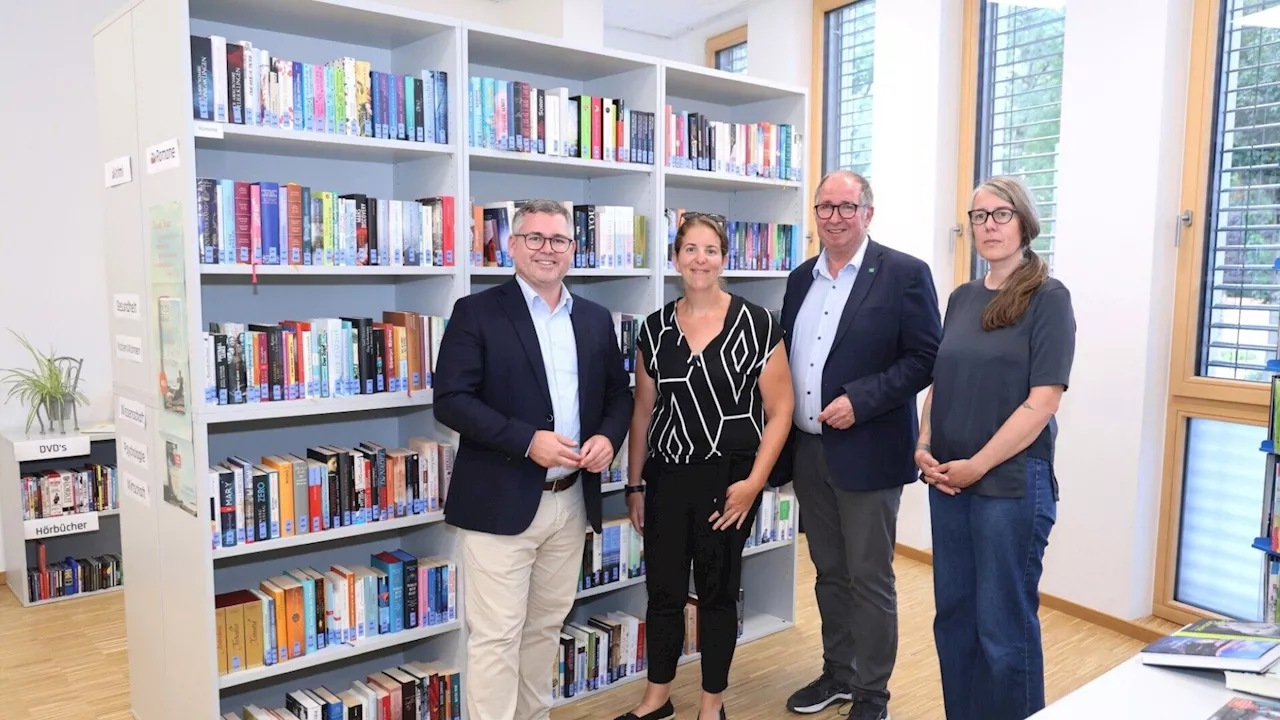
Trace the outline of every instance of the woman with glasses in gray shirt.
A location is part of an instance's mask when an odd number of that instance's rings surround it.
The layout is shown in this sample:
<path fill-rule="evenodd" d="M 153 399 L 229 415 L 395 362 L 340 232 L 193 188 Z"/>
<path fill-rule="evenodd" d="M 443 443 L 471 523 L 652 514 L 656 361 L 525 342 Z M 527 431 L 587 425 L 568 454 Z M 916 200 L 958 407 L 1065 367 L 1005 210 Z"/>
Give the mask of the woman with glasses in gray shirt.
<path fill-rule="evenodd" d="M 972 197 L 968 219 L 974 247 L 990 267 L 985 276 L 955 288 L 948 303 L 931 386 L 924 406 L 916 463 L 929 489 L 934 554 L 935 634 L 948 720 L 1023 720 L 1044 707 L 1044 675 L 1038 611 L 1042 559 L 1056 515 L 1058 488 L 1053 466 L 1058 404 L 1068 385 L 1075 344 L 1075 323 L 1069 292 L 1031 247 L 1041 228 L 1035 205 L 1025 185 L 1016 178 L 996 177 L 978 186 Z"/>

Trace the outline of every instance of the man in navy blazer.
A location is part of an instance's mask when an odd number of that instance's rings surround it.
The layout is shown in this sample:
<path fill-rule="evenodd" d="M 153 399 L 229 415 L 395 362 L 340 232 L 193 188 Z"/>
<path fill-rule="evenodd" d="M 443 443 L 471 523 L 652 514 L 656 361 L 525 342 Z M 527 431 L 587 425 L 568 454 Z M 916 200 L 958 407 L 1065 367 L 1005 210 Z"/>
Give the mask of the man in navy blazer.
<path fill-rule="evenodd" d="M 573 256 L 573 222 L 568 210 L 557 201 L 533 200 L 522 206 L 513 219 L 509 250 L 515 265 L 515 278 L 497 287 L 457 300 L 447 326 L 433 378 L 435 418 L 459 433 L 459 445 L 445 507 L 446 522 L 461 529 L 465 612 L 468 627 L 466 704 L 472 720 L 531 720 L 548 718 L 552 700 L 552 672 L 560 630 L 574 602 L 588 525 L 601 532 L 600 473 L 608 468 L 628 432 L 633 401 L 610 311 L 570 292 L 562 284 Z"/>
<path fill-rule="evenodd" d="M 917 479 L 913 456 L 918 433 L 916 398 L 930 383 L 941 330 L 937 297 L 929 267 L 918 259 L 871 241 L 866 232 L 874 214 L 873 193 L 866 179 L 850 171 L 835 171 L 822 179 L 815 194 L 815 224 L 824 250 L 792 272 L 787 281 L 782 314 L 796 397 L 791 437 L 775 468 L 774 485 L 792 480 L 817 577 L 815 590 L 822 623 L 823 667 L 820 677 L 788 698 L 787 707 L 794 712 L 814 713 L 839 700 L 852 701 L 849 720 L 888 720 L 888 681 L 897 657 L 897 604 L 893 566 L 897 516 L 903 486 Z"/>

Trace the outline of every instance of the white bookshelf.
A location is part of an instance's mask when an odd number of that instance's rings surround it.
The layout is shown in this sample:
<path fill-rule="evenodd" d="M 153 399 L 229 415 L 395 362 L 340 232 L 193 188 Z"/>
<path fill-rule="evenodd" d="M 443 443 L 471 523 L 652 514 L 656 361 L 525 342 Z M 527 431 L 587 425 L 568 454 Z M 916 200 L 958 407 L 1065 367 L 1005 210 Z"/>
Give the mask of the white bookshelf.
<path fill-rule="evenodd" d="M 344 688 L 373 671 L 409 660 L 440 661 L 465 671 L 464 571 L 457 587 L 458 617 L 454 622 L 374 638 L 270 666 L 218 675 L 212 598 L 292 568 L 367 563 L 370 552 L 399 548 L 416 556 L 441 555 L 459 561 L 456 534 L 437 512 L 229 548 L 211 546 L 210 492 L 202 470 L 232 454 L 250 458 L 327 444 L 352 446 L 366 440 L 399 447 L 415 436 L 448 438 L 451 433 L 433 420 L 431 391 L 220 406 L 192 393 L 185 416 L 163 412 L 156 381 L 159 365 L 149 225 L 153 209 L 178 202 L 183 243 L 180 296 L 184 300 L 191 389 L 205 387 L 201 333 L 212 322 L 274 323 L 280 319 L 379 315 L 394 308 L 447 317 L 458 296 L 496 286 L 512 277 L 512 268 L 471 267 L 470 204 L 541 197 L 583 204 L 626 205 L 648 220 L 647 256 L 641 268 L 574 268 L 565 281 L 572 291 L 617 311 L 644 317 L 677 295 L 680 284 L 665 265 L 664 207 L 723 213 L 733 220 L 791 223 L 806 229 L 806 183 L 686 170 L 665 165 L 664 107 L 701 111 L 723 121 L 791 123 L 807 138 L 807 91 L 733 75 L 446 18 L 364 0 L 132 0 L 95 30 L 99 161 L 130 157 L 133 181 L 104 189 L 103 224 L 108 246 L 108 295 L 135 294 L 143 301 L 140 317 L 110 316 L 110 337 L 139 338 L 145 349 L 140 363 L 114 355 L 113 382 L 117 397 L 146 407 L 145 425 L 116 420 L 118 447 L 145 448 L 146 463 L 122 462 L 122 468 L 146 493 L 122 494 L 122 543 L 130 563 L 125 602 L 135 720 L 216 716 L 252 702 L 277 707 L 288 690 L 323 685 Z M 448 195 L 455 198 L 454 264 L 448 268 L 201 265 L 197 252 L 197 177 L 298 183 L 316 189 L 398 199 Z M 247 40 L 279 57 L 318 64 L 344 55 L 371 61 L 374 70 L 404 74 L 429 69 L 448 72 L 448 143 L 418 143 L 193 121 L 190 35 Z M 526 81 L 537 87 L 626 99 L 627 106 L 655 115 L 654 164 L 587 160 L 469 147 L 468 79 L 473 76 Z M 795 542 L 751 549 L 744 561 L 746 642 L 791 627 L 795 621 Z M 617 609 L 644 617 L 643 578 L 579 596 L 571 618 Z M 727 273 L 731 290 L 775 310 L 780 308 L 786 271 L 736 271 Z M 194 470 L 197 517 L 166 501 L 168 442 L 177 442 L 183 468 Z M 147 149 L 170 140 L 178 146 L 179 165 L 153 174 L 147 171 Z M 620 483 L 605 486 L 605 518 L 625 516 L 625 497 Z"/>
<path fill-rule="evenodd" d="M 118 586 L 105 590 L 52 597 L 42 600 L 32 596 L 28 586 L 28 571 L 38 567 L 37 541 L 44 542 L 47 564 L 62 561 L 68 557 L 83 558 L 108 554 L 121 554 L 120 510 L 113 509 L 36 519 L 24 519 L 21 477 L 51 470 L 78 470 L 88 464 L 117 465 L 112 432 L 93 433 L 48 431 L 42 435 L 34 425 L 29 433 L 22 428 L 0 433 L 0 530 L 3 534 L 5 582 L 20 604 L 30 607 L 77 599 L 122 589 Z"/>

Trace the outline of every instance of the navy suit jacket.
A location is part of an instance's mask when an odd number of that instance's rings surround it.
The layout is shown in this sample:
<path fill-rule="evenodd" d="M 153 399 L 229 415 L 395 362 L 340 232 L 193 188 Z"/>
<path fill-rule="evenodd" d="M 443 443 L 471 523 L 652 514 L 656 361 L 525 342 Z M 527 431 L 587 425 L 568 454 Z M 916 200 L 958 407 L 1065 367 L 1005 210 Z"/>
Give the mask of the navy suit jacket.
<path fill-rule="evenodd" d="M 929 386 L 942 330 L 937 297 L 929 266 L 919 259 L 866 239 L 867 249 L 839 321 L 836 337 L 823 369 L 821 385 L 822 408 L 842 394 L 849 396 L 855 417 L 854 425 L 843 431 L 824 424 L 821 438 L 833 484 L 846 491 L 878 490 L 908 484 L 918 477 L 913 455 L 919 432 L 916 402 L 918 393 Z M 811 285 L 818 256 L 803 263 L 788 276 L 781 316 L 789 355 L 796 319 Z M 794 464 L 795 426 L 769 481 L 776 486 L 790 481 Z"/>
<path fill-rule="evenodd" d="M 551 397 L 536 330 L 523 294 L 515 278 L 497 287 L 458 299 L 448 322 L 433 375 L 435 418 L 461 435 L 445 509 L 445 521 L 459 528 L 512 536 L 528 528 L 540 503 L 547 470 L 525 456 L 536 430 L 554 430 Z M 615 453 L 622 452 L 634 404 L 628 375 L 624 369 L 610 311 L 575 294 L 571 318 L 578 353 L 580 445 L 597 433 L 609 438 Z M 601 474 L 582 472 L 576 487 L 565 492 L 582 492 L 589 521 L 595 532 L 601 532 Z"/>

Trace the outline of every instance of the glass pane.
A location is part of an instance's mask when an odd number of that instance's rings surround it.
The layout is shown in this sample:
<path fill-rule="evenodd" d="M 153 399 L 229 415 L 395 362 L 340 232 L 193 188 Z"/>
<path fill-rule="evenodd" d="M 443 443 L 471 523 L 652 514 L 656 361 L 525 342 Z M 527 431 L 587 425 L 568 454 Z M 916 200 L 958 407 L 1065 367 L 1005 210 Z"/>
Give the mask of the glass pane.
<path fill-rule="evenodd" d="M 1204 295 L 1202 299 L 1198 374 L 1254 382 L 1267 382 L 1266 361 L 1276 358 L 1276 327 L 1280 309 L 1280 278 L 1274 268 L 1280 246 L 1280 113 L 1280 29 L 1254 26 L 1251 15 L 1280 5 L 1280 0 L 1225 0 L 1217 83 L 1214 147 L 1208 208 Z"/>
<path fill-rule="evenodd" d="M 826 40 L 824 132 L 825 142 L 823 162 L 823 173 L 839 169 L 853 170 L 870 179 L 871 160 L 872 106 L 874 78 L 875 0 L 860 0 L 827 12 L 825 16 Z"/>
<path fill-rule="evenodd" d="M 1065 9 L 1046 2 L 1027 3 L 984 0 L 982 10 L 982 30 L 979 83 L 978 161 L 975 170 L 975 184 L 995 175 L 1014 175 L 1023 180 L 1034 194 L 1042 220 L 1053 218 L 1056 211 L 1056 164 L 1059 144 Z M 1055 242 L 1051 223 L 1042 223 L 1042 232 L 1032 246 L 1047 262 L 1052 273 Z M 987 270 L 975 252 L 972 277 L 979 277 Z"/>
<path fill-rule="evenodd" d="M 716 52 L 716 65 L 718 70 L 735 73 L 747 73 L 747 43 L 744 42 Z"/>
<path fill-rule="evenodd" d="M 1263 554 L 1250 546 L 1259 532 L 1267 455 L 1259 451 L 1260 444 L 1266 437 L 1266 427 L 1193 417 L 1189 422 L 1186 449 L 1176 583 L 1174 599 L 1183 603 L 1238 619 L 1257 620 L 1260 613 Z"/>

